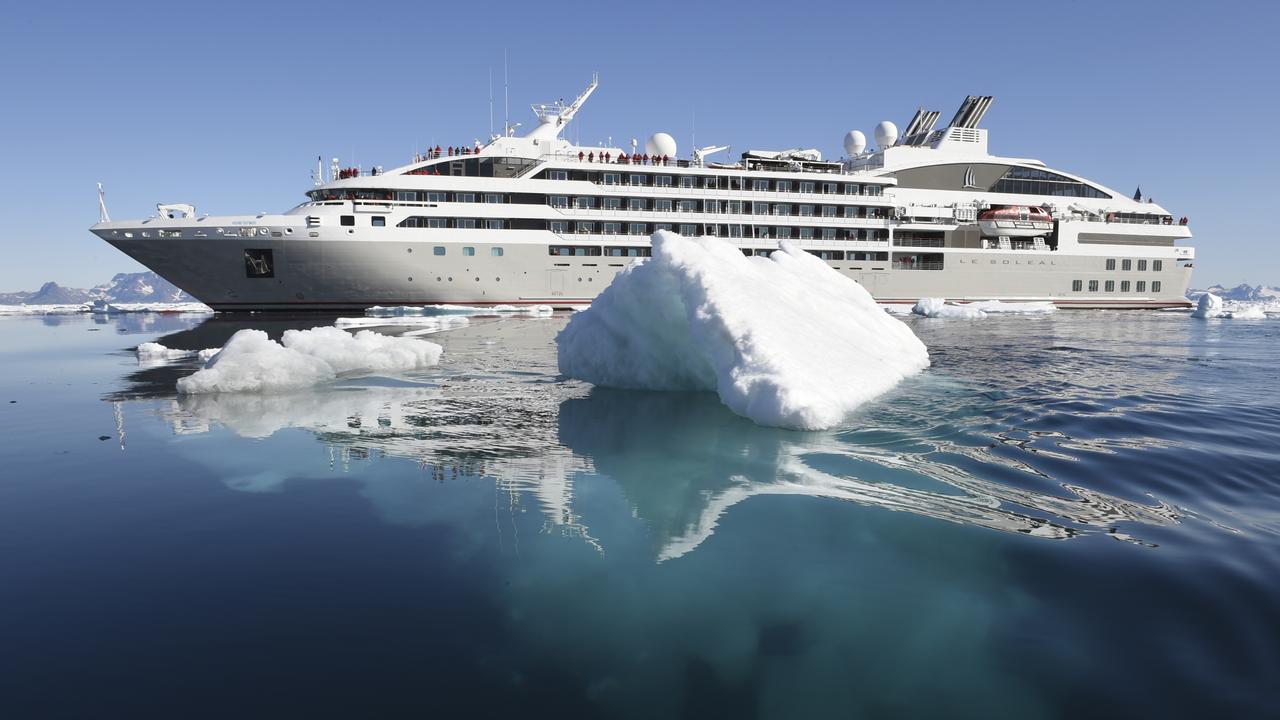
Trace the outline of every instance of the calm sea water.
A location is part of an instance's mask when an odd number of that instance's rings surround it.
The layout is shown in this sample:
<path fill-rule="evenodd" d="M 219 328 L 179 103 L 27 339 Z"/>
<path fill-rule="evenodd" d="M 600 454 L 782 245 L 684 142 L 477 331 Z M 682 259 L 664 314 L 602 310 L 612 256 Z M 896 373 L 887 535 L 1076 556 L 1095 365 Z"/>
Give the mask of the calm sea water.
<path fill-rule="evenodd" d="M 727 412 L 712 395 L 604 391 L 556 376 L 554 336 L 565 318 L 485 320 L 433 337 L 447 348 L 442 366 L 407 378 L 359 380 L 295 395 L 176 398 L 173 385 L 194 363 L 141 367 L 128 349 L 149 339 L 190 350 L 218 345 L 243 326 L 280 331 L 330 322 L 321 318 L 49 317 L 0 320 L 0 717 L 762 717 L 1275 717 L 1280 645 L 1280 322 L 1192 321 L 1182 314 L 1069 312 L 1043 317 L 910 321 L 933 355 L 934 367 L 829 433 L 762 429 Z"/>

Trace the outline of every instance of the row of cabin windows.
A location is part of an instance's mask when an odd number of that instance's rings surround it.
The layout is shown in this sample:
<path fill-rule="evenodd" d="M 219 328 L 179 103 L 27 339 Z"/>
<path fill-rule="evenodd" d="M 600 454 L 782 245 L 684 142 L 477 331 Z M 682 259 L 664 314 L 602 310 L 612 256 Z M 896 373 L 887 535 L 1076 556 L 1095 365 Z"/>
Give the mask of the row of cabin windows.
<path fill-rule="evenodd" d="M 651 257 L 651 248 L 647 246 L 609 246 L 579 245 L 550 245 L 548 249 L 549 255 L 559 257 Z M 808 250 L 808 252 L 824 260 L 833 261 L 888 261 L 888 252 L 870 252 L 831 250 Z M 749 256 L 753 255 L 768 256 L 776 250 L 772 248 L 743 248 L 742 252 Z"/>
<path fill-rule="evenodd" d="M 887 241 L 889 231 L 885 228 L 830 228 L 774 226 L 730 224 L 672 223 L 570 221 L 566 220 L 446 218 L 440 217 L 409 216 L 396 225 L 403 228 L 548 230 L 558 234 L 650 235 L 659 230 L 675 231 L 687 236 L 709 235 L 734 238 L 749 237 L 781 239 L 805 239 Z"/>
<path fill-rule="evenodd" d="M 679 187 L 687 189 L 697 188 L 722 190 L 788 192 L 875 196 L 883 196 L 883 186 L 823 181 L 797 180 L 735 176 L 653 175 L 647 174 L 584 170 L 552 169 L 538 175 L 540 179 L 585 181 L 607 185 L 624 185 L 642 187 Z"/>
<path fill-rule="evenodd" d="M 1119 268 L 1123 271 L 1131 271 L 1133 268 L 1133 260 L 1129 259 L 1121 259 Z M 1162 271 L 1163 265 L 1163 261 L 1158 259 L 1151 261 L 1151 270 L 1157 272 Z M 1145 259 L 1137 259 L 1137 271 L 1147 271 L 1149 262 Z M 1111 271 L 1116 270 L 1117 264 L 1117 259 L 1106 259 L 1106 270 Z"/>
<path fill-rule="evenodd" d="M 1131 285 L 1131 281 L 1122 279 L 1119 283 L 1119 293 L 1130 293 L 1132 285 L 1134 292 L 1143 293 L 1147 291 L 1147 281 L 1137 281 Z M 1116 280 L 1108 280 L 1101 282 L 1101 286 L 1104 292 L 1112 293 L 1116 291 Z M 1088 280 L 1088 292 L 1098 292 L 1100 287 L 1100 280 Z M 1074 280 L 1072 286 L 1073 292 L 1082 292 L 1084 287 L 1084 280 Z M 1162 281 L 1151 281 L 1151 292 L 1160 293 L 1162 286 Z"/>
<path fill-rule="evenodd" d="M 526 193 L 500 193 L 450 192 L 435 190 L 401 190 L 336 188 L 307 191 L 307 195 L 313 202 L 353 200 L 369 200 L 403 202 L 427 202 L 431 203 L 450 202 L 474 203 L 478 202 L 500 204 L 508 203 L 521 204 L 541 204 L 545 202 L 545 195 Z"/>
<path fill-rule="evenodd" d="M 489 248 L 491 257 L 504 257 L 504 248 L 499 246 L 494 246 Z M 476 248 L 471 246 L 462 246 L 462 252 L 463 256 L 471 257 L 476 255 Z M 447 250 L 446 246 L 433 246 L 433 255 L 438 256 L 443 256 L 447 254 Z"/>
<path fill-rule="evenodd" d="M 634 223 L 579 221 L 548 221 L 546 229 L 559 234 L 649 235 L 660 230 L 673 231 L 685 236 L 705 236 L 737 238 L 748 237 L 778 239 L 868 240 L 883 241 L 888 239 L 888 229 L 823 228 L 774 226 L 749 226 L 736 224 L 666 223 Z"/>
<path fill-rule="evenodd" d="M 843 206 L 760 202 L 737 200 L 703 199 L 635 198 L 553 195 L 548 197 L 548 204 L 557 209 L 592 209 L 641 211 L 710 213 L 837 218 L 856 218 L 879 219 L 887 216 L 887 208 L 847 205 Z"/>

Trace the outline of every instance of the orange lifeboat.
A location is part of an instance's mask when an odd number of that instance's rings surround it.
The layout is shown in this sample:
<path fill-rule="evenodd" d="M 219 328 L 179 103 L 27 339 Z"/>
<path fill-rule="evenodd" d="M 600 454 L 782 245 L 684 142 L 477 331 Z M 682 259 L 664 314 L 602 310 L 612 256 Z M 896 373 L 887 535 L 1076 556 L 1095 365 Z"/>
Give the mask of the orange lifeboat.
<path fill-rule="evenodd" d="M 1001 206 L 984 210 L 978 214 L 978 223 L 983 235 L 993 237 L 1003 236 L 1010 237 L 1035 237 L 1047 234 L 1053 229 L 1053 219 L 1048 210 L 1035 206 Z"/>

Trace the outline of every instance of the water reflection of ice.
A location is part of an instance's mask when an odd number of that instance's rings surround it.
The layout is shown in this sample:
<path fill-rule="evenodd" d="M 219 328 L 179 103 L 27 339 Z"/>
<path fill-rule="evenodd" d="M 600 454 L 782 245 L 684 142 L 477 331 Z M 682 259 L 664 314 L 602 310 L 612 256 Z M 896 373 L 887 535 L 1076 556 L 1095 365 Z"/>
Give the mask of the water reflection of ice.
<path fill-rule="evenodd" d="M 1168 372 L 1145 375 L 1140 382 L 1109 362 L 1099 362 L 1093 376 L 1074 386 L 1070 400 L 1053 391 L 1061 367 L 1019 383 L 1009 383 L 997 349 L 989 362 L 967 363 L 967 377 L 953 380 L 945 371 L 913 383 L 837 432 L 801 433 L 759 427 L 730 413 L 712 394 L 606 391 L 555 379 L 550 338 L 556 328 L 515 321 L 459 330 L 445 336 L 447 369 L 427 387 L 408 383 L 372 384 L 285 395 L 218 395 L 177 400 L 167 415 L 176 433 L 201 432 L 218 425 L 244 437 L 264 438 L 289 428 L 304 429 L 322 441 L 338 469 L 388 456 L 416 461 L 433 481 L 491 478 L 506 503 L 534 508 L 545 517 L 545 526 L 596 543 L 575 503 L 575 482 L 593 473 L 615 481 L 636 515 L 649 526 L 659 561 L 682 557 L 705 541 L 733 506 L 757 496 L 803 496 L 844 501 L 968 525 L 1050 539 L 1066 539 L 1093 532 L 1133 540 L 1121 524 L 1164 525 L 1178 522 L 1186 512 L 1156 499 L 1129 500 L 1081 484 L 1056 481 L 1027 458 L 1037 454 L 1060 460 L 1096 445 L 1123 447 L 1127 439 L 1075 439 L 1061 432 L 1027 433 L 1004 424 L 1005 394 L 1044 392 L 1042 413 L 1052 414 L 1094 392 L 1102 394 L 1128 383 L 1134 393 L 1160 393 L 1172 379 Z M 242 489 L 277 489 L 288 474 L 227 473 Z M 380 513 L 399 522 L 416 522 L 412 511 L 394 491 Z M 367 473 L 365 494 L 379 503 L 378 474 Z M 1022 413 L 1036 403 L 1018 400 Z M 1033 477 L 1036 482 L 1017 482 L 1017 475 Z M 999 337 L 985 340 L 998 349 Z"/>

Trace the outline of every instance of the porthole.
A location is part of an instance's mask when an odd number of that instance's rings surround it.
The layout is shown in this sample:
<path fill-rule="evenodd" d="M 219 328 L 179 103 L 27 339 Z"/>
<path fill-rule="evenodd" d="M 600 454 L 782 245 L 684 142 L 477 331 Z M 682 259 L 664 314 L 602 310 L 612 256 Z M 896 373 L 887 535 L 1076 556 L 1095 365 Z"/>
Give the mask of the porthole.
<path fill-rule="evenodd" d="M 348 229 L 348 234 L 354 234 L 354 229 Z"/>
<path fill-rule="evenodd" d="M 495 282 L 500 282 L 500 277 L 495 277 Z"/>
<path fill-rule="evenodd" d="M 293 230 L 292 228 L 285 228 L 285 231 L 284 229 L 285 234 L 292 234 Z"/>
<path fill-rule="evenodd" d="M 413 249 L 411 248 L 407 248 L 407 253 L 411 254 L 413 251 Z"/>
<path fill-rule="evenodd" d="M 439 282 L 442 281 L 442 278 L 438 276 L 436 279 L 438 283 Z"/>
<path fill-rule="evenodd" d="M 413 282 L 413 277 L 411 276 L 408 277 L 408 282 Z"/>
<path fill-rule="evenodd" d="M 474 280 L 479 283 L 480 279 L 479 277 L 475 277 Z"/>
<path fill-rule="evenodd" d="M 446 279 L 450 282 L 454 281 L 453 280 L 453 278 L 451 276 Z"/>

